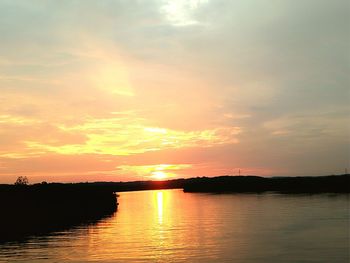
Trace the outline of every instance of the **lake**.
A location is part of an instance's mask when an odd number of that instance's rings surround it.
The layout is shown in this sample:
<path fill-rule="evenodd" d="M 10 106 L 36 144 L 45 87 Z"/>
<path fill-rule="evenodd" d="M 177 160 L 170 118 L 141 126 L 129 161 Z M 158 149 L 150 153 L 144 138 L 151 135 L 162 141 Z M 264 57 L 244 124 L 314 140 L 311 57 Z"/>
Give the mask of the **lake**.
<path fill-rule="evenodd" d="M 153 190 L 155 191 L 122 192 L 118 198 L 119 205 L 118 210 L 112 217 L 103 219 L 94 224 L 83 225 L 72 229 L 43 236 L 29 238 L 25 241 L 0 244 L 0 262 L 24 261 L 29 262 L 85 262 L 92 261 L 115 262 L 277 262 L 349 262 L 349 195 L 331 195 L 327 194 L 313 195 L 287 195 L 270 193 L 260 194 L 217 194 L 185 193 L 181 190 Z"/>

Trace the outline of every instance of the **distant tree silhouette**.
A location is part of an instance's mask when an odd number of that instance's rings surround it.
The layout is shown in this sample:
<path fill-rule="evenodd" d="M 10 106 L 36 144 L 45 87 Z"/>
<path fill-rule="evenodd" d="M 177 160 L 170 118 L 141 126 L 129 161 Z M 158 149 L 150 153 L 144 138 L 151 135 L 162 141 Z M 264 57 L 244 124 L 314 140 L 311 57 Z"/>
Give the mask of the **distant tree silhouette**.
<path fill-rule="evenodd" d="M 29 182 L 27 177 L 25 176 L 19 176 L 16 181 L 15 184 L 16 185 L 28 185 Z"/>

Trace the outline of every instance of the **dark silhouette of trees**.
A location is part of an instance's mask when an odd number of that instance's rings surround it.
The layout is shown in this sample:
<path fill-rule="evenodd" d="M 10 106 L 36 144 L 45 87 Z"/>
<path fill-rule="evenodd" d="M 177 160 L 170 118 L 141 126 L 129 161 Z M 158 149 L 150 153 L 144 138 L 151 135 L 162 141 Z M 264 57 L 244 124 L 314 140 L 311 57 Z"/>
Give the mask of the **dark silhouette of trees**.
<path fill-rule="evenodd" d="M 94 223 L 101 219 L 112 215 L 117 209 L 117 200 L 116 195 L 113 190 L 102 186 L 91 184 L 53 184 L 9 185 L 0 185 L 0 244 L 5 241 L 14 240 L 19 240 L 31 235 L 45 234 L 54 231 L 59 231 L 82 224 L 87 224 Z M 19 181 L 23 184 L 23 177 Z"/>
<path fill-rule="evenodd" d="M 343 175 L 339 175 L 307 177 L 272 177 L 272 178 L 253 176 L 224 176 L 208 178 L 209 177 L 195 178 L 191 178 L 186 180 L 183 188 L 185 192 L 213 192 L 217 193 L 222 192 L 232 192 L 239 193 L 244 192 L 249 193 L 260 193 L 270 191 L 284 193 L 350 193 L 350 176 L 345 174 Z"/>
<path fill-rule="evenodd" d="M 16 181 L 15 184 L 16 185 L 28 185 L 29 182 L 27 177 L 25 176 L 19 176 Z"/>

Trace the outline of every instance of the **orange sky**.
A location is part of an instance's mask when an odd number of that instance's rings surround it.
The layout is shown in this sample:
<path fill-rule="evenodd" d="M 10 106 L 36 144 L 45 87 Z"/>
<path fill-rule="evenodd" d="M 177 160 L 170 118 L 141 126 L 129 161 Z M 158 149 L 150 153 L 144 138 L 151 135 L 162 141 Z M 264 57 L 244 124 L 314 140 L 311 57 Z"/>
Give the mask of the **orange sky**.
<path fill-rule="evenodd" d="M 26 175 L 30 182 L 50 181 L 119 181 L 237 174 L 240 168 L 244 174 L 273 175 L 317 175 L 343 172 L 349 164 L 349 130 L 346 124 L 349 120 L 348 64 L 342 55 L 348 42 L 345 1 L 311 1 L 307 3 L 284 2 L 271 4 L 263 1 L 177 1 L 45 1 L 0 1 L 0 118 L 0 183 L 12 183 L 19 175 Z"/>

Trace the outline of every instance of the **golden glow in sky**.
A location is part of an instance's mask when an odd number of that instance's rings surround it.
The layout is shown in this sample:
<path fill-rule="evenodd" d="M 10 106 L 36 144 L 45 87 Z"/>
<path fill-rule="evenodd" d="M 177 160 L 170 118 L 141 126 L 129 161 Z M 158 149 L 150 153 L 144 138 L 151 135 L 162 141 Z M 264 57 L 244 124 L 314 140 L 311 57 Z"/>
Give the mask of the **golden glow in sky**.
<path fill-rule="evenodd" d="M 349 41 L 344 12 L 347 7 L 322 0 L 316 7 L 308 1 L 281 1 L 272 5 L 257 1 L 253 10 L 249 1 L 178 0 L 174 1 L 79 1 L 72 3 L 57 1 L 43 4 L 35 1 L 13 1 L 0 1 L 0 183 L 13 183 L 18 176 L 27 176 L 31 183 L 44 181 L 125 181 L 236 174 L 239 168 L 245 174 L 274 175 L 317 175 L 342 171 L 348 164 L 348 126 L 349 119 L 348 96 L 348 65 L 343 58 Z M 304 28 L 298 33 L 295 28 Z"/>
<path fill-rule="evenodd" d="M 187 164 L 160 164 L 158 165 L 146 165 L 142 166 L 138 165 L 131 165 L 133 166 L 124 165 L 117 167 L 124 173 L 132 173 L 144 178 L 145 179 L 149 178 L 150 179 L 162 180 L 163 179 L 172 179 L 181 171 L 191 168 L 191 165 Z"/>

